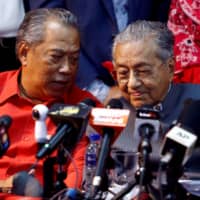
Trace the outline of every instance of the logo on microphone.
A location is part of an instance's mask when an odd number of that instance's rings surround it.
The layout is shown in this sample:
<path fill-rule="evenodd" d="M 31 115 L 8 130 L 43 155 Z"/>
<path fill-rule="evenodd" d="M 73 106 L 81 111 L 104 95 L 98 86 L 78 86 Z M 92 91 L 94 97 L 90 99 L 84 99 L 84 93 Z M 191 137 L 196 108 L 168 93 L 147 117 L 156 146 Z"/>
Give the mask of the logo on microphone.
<path fill-rule="evenodd" d="M 194 145 L 197 139 L 197 136 L 186 130 L 185 130 L 180 127 L 176 126 L 175 126 L 167 133 L 166 137 L 171 139 L 186 147 L 190 147 Z"/>
<path fill-rule="evenodd" d="M 125 109 L 116 109 L 98 108 L 93 108 L 91 112 L 91 117 L 90 121 L 92 125 L 106 126 L 111 127 L 125 127 L 128 121 L 128 119 L 130 111 Z"/>
<path fill-rule="evenodd" d="M 78 106 L 64 106 L 62 109 L 51 112 L 51 115 L 58 115 L 67 116 L 75 114 L 78 114 L 80 110 Z"/>

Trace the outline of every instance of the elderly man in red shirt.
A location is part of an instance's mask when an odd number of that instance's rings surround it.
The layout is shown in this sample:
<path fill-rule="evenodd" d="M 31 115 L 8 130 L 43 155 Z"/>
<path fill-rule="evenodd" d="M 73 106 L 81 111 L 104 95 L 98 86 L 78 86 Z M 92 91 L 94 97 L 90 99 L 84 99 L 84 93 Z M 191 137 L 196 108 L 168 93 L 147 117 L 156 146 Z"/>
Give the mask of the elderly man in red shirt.
<path fill-rule="evenodd" d="M 66 10 L 62 9 L 38 9 L 27 13 L 19 29 L 17 38 L 16 49 L 17 55 L 21 62 L 22 66 L 19 70 L 0 73 L 0 80 L 1 84 L 0 89 L 0 115 L 6 114 L 12 117 L 13 121 L 9 130 L 10 146 L 7 151 L 0 159 L 0 179 L 3 180 L 21 171 L 28 170 L 36 160 L 37 145 L 34 136 L 34 126 L 35 122 L 32 118 L 32 109 L 37 104 L 43 104 L 49 107 L 56 102 L 68 104 L 76 104 L 87 98 L 91 98 L 100 106 L 98 100 L 89 93 L 78 88 L 75 84 L 75 78 L 78 64 L 80 47 L 80 37 L 76 19 L 74 15 Z M 82 172 L 84 161 L 84 153 L 87 142 L 85 135 L 77 144 L 72 153 L 73 158 L 78 171 L 78 181 L 76 175 L 76 171 L 71 161 L 67 166 L 67 177 L 65 182 L 68 187 L 73 187 L 80 186 L 82 177 Z M 42 183 L 43 160 L 40 160 L 35 170 L 35 177 Z M 47 118 L 47 131 L 50 135 L 54 134 L 56 130 L 56 126 L 51 119 Z"/>

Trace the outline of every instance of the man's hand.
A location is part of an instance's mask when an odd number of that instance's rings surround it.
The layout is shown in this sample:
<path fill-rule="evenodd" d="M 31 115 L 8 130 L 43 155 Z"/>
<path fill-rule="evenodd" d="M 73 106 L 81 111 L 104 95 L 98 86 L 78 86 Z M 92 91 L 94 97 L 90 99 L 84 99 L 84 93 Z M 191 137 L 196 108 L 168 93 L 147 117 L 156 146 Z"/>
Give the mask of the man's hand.
<path fill-rule="evenodd" d="M 11 176 L 4 180 L 0 180 L 0 192 L 10 193 L 13 185 L 14 176 L 15 175 Z"/>

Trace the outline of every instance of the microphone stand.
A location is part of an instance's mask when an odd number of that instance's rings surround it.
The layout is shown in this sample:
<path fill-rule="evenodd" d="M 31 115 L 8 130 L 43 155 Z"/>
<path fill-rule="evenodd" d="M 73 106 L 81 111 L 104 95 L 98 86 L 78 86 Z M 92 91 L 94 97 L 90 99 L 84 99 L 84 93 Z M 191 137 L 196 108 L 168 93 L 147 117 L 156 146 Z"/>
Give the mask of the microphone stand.
<path fill-rule="evenodd" d="M 57 161 L 58 167 L 56 176 L 56 180 L 54 185 L 56 193 L 57 192 L 58 192 L 65 188 L 66 188 L 66 183 L 65 185 L 64 181 L 67 176 L 66 171 L 64 169 L 64 165 L 66 164 L 67 158 L 66 159 L 64 148 L 62 144 L 61 143 L 58 147 L 57 154 Z"/>
<path fill-rule="evenodd" d="M 178 182 L 178 180 L 181 176 L 183 172 L 182 166 L 181 168 L 178 164 L 178 166 L 173 166 L 175 165 L 171 163 L 167 168 L 166 175 L 167 173 L 167 184 L 165 190 L 166 191 L 164 196 L 164 200 L 171 200 L 186 199 L 186 192 L 181 186 Z"/>
<path fill-rule="evenodd" d="M 134 180 L 129 183 L 128 184 L 125 188 L 114 196 L 111 200 L 121 200 L 124 196 L 125 195 L 131 191 L 137 184 L 136 180 Z"/>
<path fill-rule="evenodd" d="M 149 198 L 151 196 L 155 196 L 152 194 L 151 195 L 149 190 L 148 189 L 148 185 L 149 187 L 152 177 L 152 175 L 150 169 L 150 155 L 148 155 L 152 152 L 152 148 L 150 140 L 155 131 L 153 125 L 152 125 L 148 123 L 144 123 L 139 127 L 139 131 L 141 138 L 141 140 L 138 147 L 138 151 L 140 152 L 139 161 L 139 169 L 136 173 L 136 180 L 139 184 L 139 193 L 137 199 L 140 200 L 143 193 L 149 194 Z"/>
<path fill-rule="evenodd" d="M 43 196 L 46 198 L 48 198 L 52 196 L 54 192 L 54 186 L 53 184 L 54 180 L 53 176 L 54 172 L 54 167 L 53 167 L 56 162 L 56 161 L 55 157 L 48 157 L 44 160 L 43 167 L 43 181 L 44 185 L 43 183 L 44 192 Z"/>
<path fill-rule="evenodd" d="M 51 196 L 57 193 L 63 189 L 66 188 L 64 181 L 67 175 L 65 170 L 64 169 L 64 165 L 66 164 L 66 160 L 67 160 L 64 152 L 64 148 L 62 144 L 61 143 L 58 147 L 57 152 L 57 156 L 55 157 L 47 157 L 44 162 L 43 167 L 43 173 L 44 191 L 44 197 L 53 197 Z M 55 181 L 54 174 L 55 173 L 54 166 L 56 163 L 58 166 L 58 168 L 56 174 L 56 179 Z"/>
<path fill-rule="evenodd" d="M 141 140 L 138 147 L 138 152 L 140 152 L 138 161 L 139 163 L 139 168 L 136 172 L 135 175 L 135 180 L 131 181 L 126 187 L 111 199 L 112 200 L 120 200 L 136 186 L 139 185 L 139 193 L 136 199 L 138 200 L 142 199 L 141 197 L 143 192 L 147 193 L 151 192 L 147 190 L 149 184 L 152 178 L 152 176 L 149 169 L 150 169 L 150 160 L 149 155 L 152 151 L 151 142 L 150 144 L 150 139 L 154 132 L 155 131 L 153 126 L 150 124 L 142 124 L 139 129 L 139 133 L 140 133 L 142 139 Z M 150 199 L 152 198 L 148 198 L 148 200 Z"/>

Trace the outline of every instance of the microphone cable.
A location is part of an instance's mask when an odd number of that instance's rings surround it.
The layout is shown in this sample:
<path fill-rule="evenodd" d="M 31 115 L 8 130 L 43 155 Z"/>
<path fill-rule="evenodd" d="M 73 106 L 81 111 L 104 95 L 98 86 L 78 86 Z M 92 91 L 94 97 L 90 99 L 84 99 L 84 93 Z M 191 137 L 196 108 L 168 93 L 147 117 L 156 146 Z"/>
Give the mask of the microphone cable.
<path fill-rule="evenodd" d="M 78 182 L 79 176 L 78 168 L 75 161 L 72 156 L 70 152 L 64 147 L 63 148 L 63 149 L 65 153 L 70 160 L 74 168 L 76 177 L 75 180 L 75 187 L 77 190 L 78 186 Z M 49 200 L 54 200 L 59 199 L 60 196 L 62 200 L 62 196 L 64 192 L 65 193 L 67 190 L 67 188 L 65 188 L 61 190 L 52 196 Z"/>

